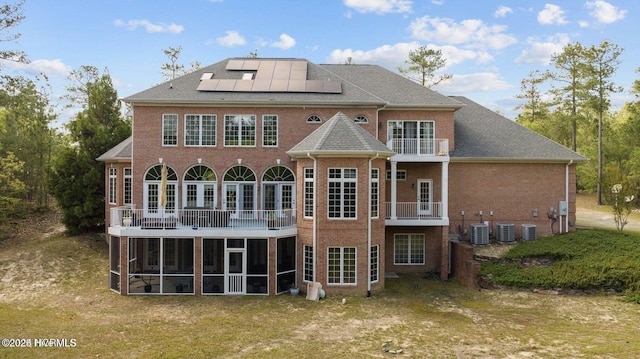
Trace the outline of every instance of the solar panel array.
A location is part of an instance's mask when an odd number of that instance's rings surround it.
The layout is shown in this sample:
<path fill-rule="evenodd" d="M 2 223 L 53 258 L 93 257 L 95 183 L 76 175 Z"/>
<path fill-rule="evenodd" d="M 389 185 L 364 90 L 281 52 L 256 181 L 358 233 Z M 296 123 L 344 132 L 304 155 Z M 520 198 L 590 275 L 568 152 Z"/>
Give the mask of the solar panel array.
<path fill-rule="evenodd" d="M 204 73 L 197 90 L 201 91 L 224 92 L 286 92 L 309 93 L 343 93 L 340 81 L 307 80 L 307 61 L 301 60 L 268 60 L 246 59 L 232 59 L 227 62 L 226 71 L 240 71 L 244 72 L 242 79 L 215 79 L 212 73 Z"/>

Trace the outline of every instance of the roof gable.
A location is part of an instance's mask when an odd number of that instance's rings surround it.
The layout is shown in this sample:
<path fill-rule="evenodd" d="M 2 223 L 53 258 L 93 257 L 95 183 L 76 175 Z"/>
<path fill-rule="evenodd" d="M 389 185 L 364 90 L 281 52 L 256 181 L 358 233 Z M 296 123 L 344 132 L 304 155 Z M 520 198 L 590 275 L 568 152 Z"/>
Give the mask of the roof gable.
<path fill-rule="evenodd" d="M 312 154 L 313 155 L 381 155 L 385 156 L 395 154 L 368 132 L 362 128 L 342 112 L 338 112 L 330 119 L 301 141 L 286 153 L 292 156 Z"/>

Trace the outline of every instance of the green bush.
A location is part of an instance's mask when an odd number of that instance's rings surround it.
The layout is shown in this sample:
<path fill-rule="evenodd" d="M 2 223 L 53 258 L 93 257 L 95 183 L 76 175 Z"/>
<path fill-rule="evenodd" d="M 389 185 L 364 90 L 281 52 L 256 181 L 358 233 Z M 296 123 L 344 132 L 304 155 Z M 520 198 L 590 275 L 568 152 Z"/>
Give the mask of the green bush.
<path fill-rule="evenodd" d="M 640 235 L 602 230 L 591 230 L 544 238 L 534 241 L 522 242 L 509 251 L 502 259 L 483 263 L 480 275 L 485 277 L 495 284 L 523 288 L 550 288 L 588 290 L 613 290 L 624 294 L 627 299 L 640 303 Z M 526 258 L 550 258 L 554 261 L 548 266 L 535 266 L 525 267 L 516 262 Z"/>

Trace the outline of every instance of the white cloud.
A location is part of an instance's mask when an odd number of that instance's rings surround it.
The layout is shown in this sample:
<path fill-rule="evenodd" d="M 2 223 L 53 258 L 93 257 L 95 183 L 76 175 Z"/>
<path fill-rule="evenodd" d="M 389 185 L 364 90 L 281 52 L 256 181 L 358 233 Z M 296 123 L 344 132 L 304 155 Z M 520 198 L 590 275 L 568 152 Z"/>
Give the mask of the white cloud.
<path fill-rule="evenodd" d="M 444 0 L 431 0 L 431 3 L 438 6 L 444 5 Z"/>
<path fill-rule="evenodd" d="M 50 60 L 46 59 L 33 60 L 29 64 L 17 63 L 12 61 L 0 60 L 0 67 L 4 68 L 10 71 L 21 71 L 26 73 L 35 75 L 44 74 L 50 77 L 58 76 L 66 78 L 68 76 L 72 69 L 71 67 L 66 65 L 59 59 Z"/>
<path fill-rule="evenodd" d="M 469 19 L 458 22 L 449 18 L 432 18 L 428 16 L 424 16 L 415 20 L 411 23 L 410 28 L 413 37 L 417 39 L 445 44 L 460 45 L 471 48 L 490 49 L 502 49 L 516 43 L 517 39 L 513 36 L 505 33 L 507 27 L 503 25 L 485 25 L 482 20 L 474 19 Z"/>
<path fill-rule="evenodd" d="M 587 21 L 582 20 L 578 22 L 578 23 L 581 28 L 585 28 L 589 27 L 589 22 Z"/>
<path fill-rule="evenodd" d="M 502 18 L 506 17 L 507 14 L 512 13 L 513 13 L 513 11 L 510 7 L 501 5 L 498 8 L 494 13 L 494 17 L 498 18 Z"/>
<path fill-rule="evenodd" d="M 279 48 L 284 50 L 292 48 L 296 44 L 296 40 L 292 37 L 289 35 L 283 33 L 283 34 L 280 35 L 280 41 L 275 42 L 271 43 L 271 46 L 274 47 Z"/>
<path fill-rule="evenodd" d="M 552 4 L 545 4 L 545 8 L 538 13 L 537 18 L 538 22 L 543 25 L 563 25 L 568 23 L 565 17 L 564 11 L 560 6 Z"/>
<path fill-rule="evenodd" d="M 422 45 L 414 41 L 410 43 L 398 43 L 391 45 L 384 45 L 371 50 L 367 50 L 339 49 L 333 50 L 327 59 L 327 63 L 344 63 L 346 59 L 350 57 L 354 63 L 359 64 L 366 63 L 379 65 L 394 71 L 396 70 L 398 66 L 403 66 L 409 52 L 418 48 Z M 450 45 L 440 46 L 434 46 L 430 45 L 427 47 L 441 50 L 447 61 L 444 70 L 452 66 L 468 61 L 474 61 L 478 63 L 486 63 L 494 60 L 492 56 L 486 52 L 463 49 Z"/>
<path fill-rule="evenodd" d="M 225 31 L 226 35 L 224 37 L 220 37 L 216 38 L 216 43 L 223 46 L 228 47 L 237 46 L 246 44 L 244 37 L 240 35 L 237 31 Z"/>
<path fill-rule="evenodd" d="M 162 23 L 154 24 L 149 21 L 145 19 L 137 20 L 132 20 L 124 21 L 120 19 L 114 21 L 115 25 L 119 27 L 124 27 L 128 30 L 132 31 L 137 29 L 138 27 L 142 27 L 149 33 L 180 33 L 184 30 L 184 26 L 173 24 L 175 23 L 168 24 Z"/>
<path fill-rule="evenodd" d="M 624 18 L 628 10 L 619 10 L 614 6 L 607 2 L 603 0 L 596 0 L 594 1 L 587 1 L 585 4 L 586 7 L 593 10 L 589 13 L 593 17 L 600 23 L 607 24 L 615 22 Z"/>
<path fill-rule="evenodd" d="M 350 8 L 352 8 L 361 13 L 369 13 L 371 12 L 379 14 L 390 13 L 401 13 L 410 12 L 411 10 L 412 0 L 343 0 L 344 5 Z"/>
<path fill-rule="evenodd" d="M 465 75 L 453 75 L 452 79 L 444 83 L 434 86 L 433 89 L 445 94 L 464 94 L 466 95 L 473 92 L 485 92 L 511 89 L 512 85 L 500 78 L 498 74 L 489 72 L 484 72 Z"/>
<path fill-rule="evenodd" d="M 521 52 L 520 56 L 514 61 L 519 64 L 530 64 L 534 63 L 548 65 L 553 54 L 560 53 L 565 46 L 569 43 L 570 39 L 567 34 L 558 34 L 549 37 L 544 41 L 539 41 L 534 38 L 529 38 L 528 41 L 529 47 Z"/>

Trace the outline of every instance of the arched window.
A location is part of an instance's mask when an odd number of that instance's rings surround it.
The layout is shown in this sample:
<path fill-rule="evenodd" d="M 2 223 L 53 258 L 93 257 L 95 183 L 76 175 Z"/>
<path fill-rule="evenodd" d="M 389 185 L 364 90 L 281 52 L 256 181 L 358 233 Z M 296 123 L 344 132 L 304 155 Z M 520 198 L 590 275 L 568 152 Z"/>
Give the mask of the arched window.
<path fill-rule="evenodd" d="M 245 166 L 239 165 L 227 169 L 223 177 L 223 209 L 231 211 L 233 216 L 251 217 L 255 216 L 254 210 L 256 209 L 256 176 L 253 170 Z"/>
<path fill-rule="evenodd" d="M 200 208 L 215 209 L 216 207 L 217 179 L 216 174 L 210 167 L 203 165 L 195 165 L 187 170 L 184 176 L 183 187 L 183 208 Z"/>
<path fill-rule="evenodd" d="M 263 188 L 262 195 L 262 205 L 264 210 L 274 210 L 278 211 L 283 210 L 290 210 L 295 208 L 295 177 L 293 173 L 289 168 L 279 165 L 268 168 L 264 173 L 262 179 L 262 184 Z"/>
<path fill-rule="evenodd" d="M 166 192 L 166 205 L 161 207 L 162 183 L 162 171 L 163 165 L 158 164 L 152 167 L 145 173 L 144 182 L 143 206 L 146 212 L 146 214 L 151 216 L 165 214 L 175 215 L 176 211 L 176 202 L 177 176 L 176 172 L 171 167 L 167 166 L 166 184 L 165 188 Z M 161 209 L 163 209 L 163 214 Z"/>

